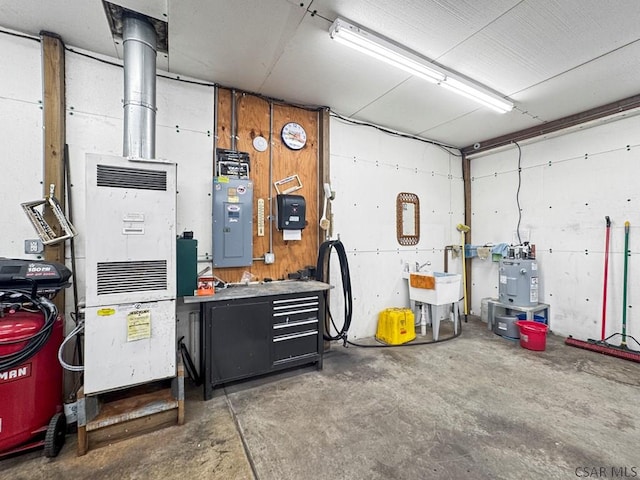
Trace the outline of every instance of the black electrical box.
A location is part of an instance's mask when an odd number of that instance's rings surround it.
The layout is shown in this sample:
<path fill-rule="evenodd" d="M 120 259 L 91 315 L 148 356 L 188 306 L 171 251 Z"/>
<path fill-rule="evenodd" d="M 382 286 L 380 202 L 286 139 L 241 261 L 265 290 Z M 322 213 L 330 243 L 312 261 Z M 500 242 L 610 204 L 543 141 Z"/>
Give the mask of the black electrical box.
<path fill-rule="evenodd" d="M 305 228 L 306 224 L 306 206 L 305 197 L 298 195 L 289 195 L 279 194 L 276 199 L 277 207 L 277 228 L 280 230 L 301 230 Z"/>

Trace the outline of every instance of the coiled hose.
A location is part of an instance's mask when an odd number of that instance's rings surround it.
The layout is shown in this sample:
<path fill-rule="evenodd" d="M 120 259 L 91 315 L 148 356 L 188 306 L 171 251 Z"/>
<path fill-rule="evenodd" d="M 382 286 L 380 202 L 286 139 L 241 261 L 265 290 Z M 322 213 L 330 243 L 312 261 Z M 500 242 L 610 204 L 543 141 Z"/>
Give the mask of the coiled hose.
<path fill-rule="evenodd" d="M 325 318 L 324 339 L 329 341 L 342 340 L 346 346 L 348 339 L 348 331 L 351 324 L 352 316 L 352 297 L 351 282 L 348 263 L 346 253 L 344 246 L 340 240 L 333 240 L 324 242 L 320 245 L 316 271 L 316 279 L 329 284 L 330 272 L 330 255 L 333 248 L 338 256 L 340 267 L 340 275 L 343 289 L 344 303 L 344 321 L 341 329 L 337 327 L 328 305 L 327 299 L 328 291 L 324 291 L 326 313 Z M 336 335 L 331 335 L 331 325 L 337 333 Z"/>
<path fill-rule="evenodd" d="M 369 345 L 357 343 L 348 340 L 348 331 L 350 327 L 352 319 L 352 295 L 351 282 L 346 252 L 344 246 L 340 240 L 322 242 L 319 251 L 316 272 L 316 280 L 329 283 L 330 277 L 330 260 L 331 250 L 335 248 L 340 264 L 344 301 L 344 322 L 341 330 L 336 326 L 327 301 L 328 291 L 324 291 L 326 313 L 325 318 L 325 326 L 323 335 L 324 339 L 329 341 L 342 340 L 345 347 L 350 345 L 367 348 L 381 348 L 402 347 L 422 345 L 428 345 L 448 341 L 456 338 L 460 336 L 462 332 L 462 323 L 458 315 L 458 333 L 438 340 L 420 341 L 412 341 L 399 345 L 391 345 L 383 344 Z M 335 335 L 330 335 L 331 327 L 338 333 Z"/>
<path fill-rule="evenodd" d="M 11 354 L 5 355 L 0 355 L 0 371 L 8 370 L 25 362 L 37 353 L 46 343 L 50 336 L 58 314 L 57 307 L 49 299 L 28 294 L 24 292 L 16 290 L 7 290 L 0 293 L 0 308 L 10 307 L 11 308 L 21 308 L 25 309 L 26 305 L 32 305 L 44 315 L 44 323 L 41 329 L 30 337 L 25 339 L 6 341 L 0 342 L 0 346 L 9 345 L 26 342 L 26 345 L 20 350 Z"/>

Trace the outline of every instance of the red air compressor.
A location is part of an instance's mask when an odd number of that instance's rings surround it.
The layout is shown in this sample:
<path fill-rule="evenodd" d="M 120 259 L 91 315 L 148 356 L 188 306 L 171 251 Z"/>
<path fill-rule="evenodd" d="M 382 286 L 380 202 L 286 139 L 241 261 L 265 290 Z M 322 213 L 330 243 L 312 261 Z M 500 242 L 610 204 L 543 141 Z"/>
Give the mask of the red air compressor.
<path fill-rule="evenodd" d="M 60 289 L 67 287 L 71 272 L 63 265 L 52 262 L 0 258 L 0 458 L 37 447 L 44 446 L 46 456 L 55 457 L 65 442 L 66 426 L 62 400 L 63 395 L 62 368 L 56 355 L 63 339 L 63 319 L 51 300 Z"/>

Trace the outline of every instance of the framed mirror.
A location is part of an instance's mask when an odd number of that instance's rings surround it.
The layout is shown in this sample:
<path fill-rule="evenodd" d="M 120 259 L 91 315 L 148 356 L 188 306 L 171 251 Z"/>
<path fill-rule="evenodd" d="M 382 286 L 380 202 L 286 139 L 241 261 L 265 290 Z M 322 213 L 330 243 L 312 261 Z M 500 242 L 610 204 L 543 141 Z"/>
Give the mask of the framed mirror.
<path fill-rule="evenodd" d="M 402 192 L 397 195 L 396 204 L 396 229 L 398 244 L 406 246 L 416 245 L 419 241 L 420 236 L 419 207 L 419 199 L 417 195 L 412 193 Z"/>

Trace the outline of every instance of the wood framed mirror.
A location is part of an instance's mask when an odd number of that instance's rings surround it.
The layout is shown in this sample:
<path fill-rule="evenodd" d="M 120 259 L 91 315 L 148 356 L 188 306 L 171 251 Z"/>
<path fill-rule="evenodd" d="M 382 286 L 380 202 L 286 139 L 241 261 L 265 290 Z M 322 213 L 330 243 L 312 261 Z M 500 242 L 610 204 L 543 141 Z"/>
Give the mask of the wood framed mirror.
<path fill-rule="evenodd" d="M 397 195 L 396 204 L 396 226 L 397 240 L 400 245 L 407 246 L 415 245 L 419 242 L 420 236 L 420 230 L 419 199 L 417 195 L 412 193 L 402 192 Z"/>

